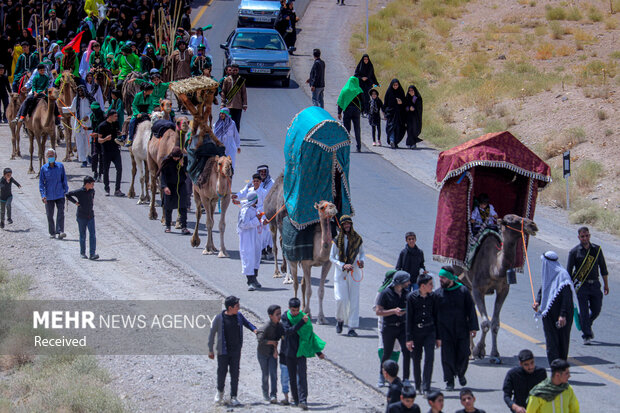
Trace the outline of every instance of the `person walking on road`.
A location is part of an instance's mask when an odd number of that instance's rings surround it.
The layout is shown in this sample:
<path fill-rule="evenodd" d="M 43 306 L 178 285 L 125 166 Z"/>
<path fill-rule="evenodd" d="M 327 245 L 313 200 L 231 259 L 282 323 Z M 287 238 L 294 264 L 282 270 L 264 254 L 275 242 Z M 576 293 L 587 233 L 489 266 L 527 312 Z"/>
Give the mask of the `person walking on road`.
<path fill-rule="evenodd" d="M 47 164 L 42 165 L 39 176 L 39 189 L 43 204 L 45 204 L 50 238 L 55 238 L 57 234 L 59 239 L 63 239 L 67 236 L 64 231 L 64 218 L 65 196 L 68 191 L 67 179 L 64 167 L 62 163 L 56 161 L 56 151 L 51 148 L 46 151 Z M 54 222 L 54 210 L 56 207 L 56 222 Z"/>
<path fill-rule="evenodd" d="M 361 129 L 360 120 L 362 104 L 362 98 L 363 92 L 359 85 L 359 80 L 356 76 L 351 76 L 341 91 L 337 101 L 338 109 L 338 119 L 342 121 L 344 126 L 349 134 L 351 130 L 351 123 L 353 123 L 354 132 L 356 141 L 356 146 L 357 152 L 361 152 Z"/>
<path fill-rule="evenodd" d="M 320 49 L 314 49 L 313 52 L 314 62 L 311 69 L 309 78 L 306 82 L 310 86 L 312 94 L 312 105 L 324 108 L 324 99 L 325 77 L 325 62 L 321 58 L 321 53 Z"/>
<path fill-rule="evenodd" d="M 354 75 L 359 79 L 359 84 L 364 93 L 362 95 L 362 114 L 367 115 L 369 111 L 369 92 L 374 86 L 378 86 L 379 84 L 375 75 L 374 68 L 368 54 L 364 54 L 356 67 Z"/>
<path fill-rule="evenodd" d="M 231 74 L 224 79 L 221 93 L 222 101 L 222 106 L 229 109 L 231 118 L 235 123 L 238 133 L 240 130 L 241 116 L 243 111 L 247 111 L 247 93 L 245 83 L 245 79 L 239 75 L 239 66 L 236 64 L 231 64 Z"/>
<path fill-rule="evenodd" d="M 370 97 L 369 102 L 368 119 L 371 130 L 373 142 L 373 146 L 381 146 L 381 119 L 384 108 L 383 102 L 379 97 L 378 91 L 376 89 L 372 89 L 368 92 Z"/>
<path fill-rule="evenodd" d="M 386 397 L 386 409 L 391 404 L 399 401 L 401 393 L 403 386 L 402 382 L 398 376 L 399 367 L 397 362 L 391 359 L 385 361 L 382 366 L 382 370 L 383 376 L 388 385 L 388 389 Z"/>
<path fill-rule="evenodd" d="M 588 227 L 581 227 L 578 231 L 578 237 L 581 243 L 570 251 L 567 266 L 567 270 L 572 278 L 576 292 L 579 306 L 580 320 L 583 341 L 585 345 L 590 345 L 594 337 L 592 329 L 592 325 L 594 321 L 600 313 L 602 306 L 603 294 L 607 295 L 609 292 L 608 273 L 604 256 L 601 247 L 590 242 L 590 233 Z M 601 286 L 599 278 L 599 272 L 603 280 L 603 292 L 601 290 Z"/>
<path fill-rule="evenodd" d="M 258 271 L 260 265 L 261 255 L 260 241 L 258 234 L 258 227 L 262 225 L 260 220 L 262 215 L 257 211 L 258 195 L 256 192 L 252 192 L 247 195 L 247 199 L 243 204 L 238 217 L 237 232 L 239 236 L 239 248 L 242 268 L 242 272 L 247 278 L 248 291 L 253 291 L 262 288 L 257 279 Z"/>
<path fill-rule="evenodd" d="M 218 139 L 223 143 L 226 149 L 225 154 L 231 158 L 233 170 L 235 168 L 236 160 L 236 155 L 241 153 L 241 145 L 239 133 L 235 123 L 232 119 L 229 109 L 224 107 L 220 111 L 218 119 L 214 125 L 213 132 Z"/>
<path fill-rule="evenodd" d="M 12 177 L 12 170 L 9 168 L 5 168 L 3 171 L 3 175 L 0 181 L 0 227 L 2 230 L 5 226 L 5 213 L 6 215 L 8 224 L 13 224 L 12 215 L 12 194 L 11 185 L 15 185 L 21 189 L 21 185 Z"/>
<path fill-rule="evenodd" d="M 239 298 L 232 296 L 227 296 L 224 303 L 226 309 L 216 316 L 213 321 L 209 334 L 208 343 L 209 358 L 214 359 L 217 354 L 217 392 L 214 400 L 216 404 L 223 404 L 226 375 L 230 372 L 230 402 L 231 406 L 236 407 L 241 404 L 237 398 L 240 365 L 241 351 L 243 343 L 243 326 L 256 334 L 258 333 L 258 329 L 241 314 L 240 310 Z"/>
<path fill-rule="evenodd" d="M 558 260 L 558 255 L 552 251 L 548 251 L 541 256 L 542 264 L 542 284 L 532 309 L 542 316 L 543 326 L 545 336 L 547 356 L 549 363 L 557 359 L 567 360 L 570 340 L 570 331 L 573 323 L 574 305 L 573 295 L 575 294 L 572 281 L 568 273 L 561 265 Z"/>
<path fill-rule="evenodd" d="M 180 147 L 175 147 L 163 160 L 158 174 L 160 178 L 160 185 L 163 192 L 163 204 L 165 212 L 165 232 L 170 234 L 172 221 L 172 211 L 178 208 L 179 222 L 181 226 L 181 233 L 188 236 L 190 232 L 187 228 L 187 197 L 185 180 L 187 179 L 185 168 L 183 165 L 183 153 Z"/>
<path fill-rule="evenodd" d="M 408 294 L 407 301 L 406 331 L 407 349 L 412 352 L 415 387 L 421 394 L 428 394 L 431 389 L 431 382 L 434 359 L 434 353 L 435 347 L 440 347 L 442 342 L 438 338 L 437 330 L 438 326 L 437 317 L 437 308 L 433 291 L 433 286 L 432 277 L 427 274 L 421 274 L 418 279 L 419 289 Z M 423 351 L 424 353 L 424 369 L 422 377 L 421 361 Z"/>
<path fill-rule="evenodd" d="M 355 330 L 359 327 L 359 309 L 360 287 L 364 265 L 365 256 L 362 237 L 354 230 L 352 220 L 349 215 L 343 215 L 340 219 L 340 230 L 331 247 L 330 258 L 335 267 L 334 278 L 334 292 L 336 303 L 336 330 L 338 334 L 342 333 L 345 320 L 349 329 L 347 336 L 352 337 L 358 336 Z"/>
<path fill-rule="evenodd" d="M 425 267 L 423 251 L 416 245 L 417 238 L 415 233 L 410 231 L 405 234 L 406 244 L 404 249 L 400 253 L 396 265 L 396 270 L 402 270 L 408 272 L 412 278 L 411 280 L 412 284 L 416 284 L 422 268 L 424 274 L 428 273 Z"/>
<path fill-rule="evenodd" d="M 94 187 L 95 179 L 89 175 L 83 178 L 83 188 L 68 192 L 66 195 L 67 200 L 71 202 L 77 206 L 76 219 L 78 224 L 79 234 L 80 254 L 81 258 L 85 259 L 96 260 L 100 258 L 96 253 L 96 239 L 94 209 L 94 200 L 95 192 Z M 89 233 L 89 256 L 86 256 L 86 233 L 87 229 Z"/>
<path fill-rule="evenodd" d="M 278 305 L 270 305 L 268 311 L 269 321 L 264 324 L 259 330 L 257 335 L 258 339 L 257 357 L 262 373 L 262 389 L 264 401 L 268 401 L 272 404 L 277 404 L 277 375 L 278 353 L 278 342 L 284 334 L 284 330 L 281 322 L 281 307 Z M 270 392 L 269 381 L 271 381 L 271 390 Z"/>
<path fill-rule="evenodd" d="M 568 381 L 570 377 L 570 364 L 566 361 L 561 359 L 557 359 L 550 363 L 551 373 L 551 378 L 546 378 L 531 390 L 526 412 L 529 413 L 553 413 L 557 412 L 568 413 L 580 413 L 579 403 L 573 390 Z"/>
<path fill-rule="evenodd" d="M 509 409 L 515 413 L 526 413 L 527 398 L 531 389 L 536 385 L 546 379 L 547 375 L 544 368 L 536 366 L 533 352 L 525 348 L 518 353 L 519 366 L 509 370 L 504 380 L 503 386 L 504 400 Z"/>
<path fill-rule="evenodd" d="M 381 361 L 381 365 L 391 357 L 395 342 L 398 340 L 403 356 L 403 380 L 405 384 L 409 384 L 410 370 L 410 353 L 406 345 L 406 312 L 407 298 L 406 289 L 410 283 L 410 275 L 404 271 L 396 271 L 393 276 L 391 284 L 381 292 L 378 298 L 375 311 L 376 315 L 383 318 L 383 326 L 381 331 L 381 335 L 383 340 L 383 356 Z"/>
<path fill-rule="evenodd" d="M 479 329 L 475 306 L 471 294 L 468 289 L 459 282 L 452 266 L 443 266 L 439 273 L 441 287 L 435 291 L 437 308 L 438 332 L 437 339 L 441 340 L 441 355 L 444 380 L 446 384 L 446 390 L 454 390 L 454 379 L 458 376 L 460 386 L 466 386 L 467 382 L 465 375 L 467 370 L 470 353 L 470 337 L 474 337 Z"/>
<path fill-rule="evenodd" d="M 422 141 L 419 137 L 422 127 L 422 122 L 423 102 L 420 93 L 414 85 L 409 85 L 407 93 L 405 97 L 405 119 L 407 134 L 406 146 L 410 149 L 416 149 L 417 143 Z"/>
<path fill-rule="evenodd" d="M 316 356 L 324 360 L 324 355 L 322 352 L 325 346 L 325 342 L 316 335 L 313 330 L 311 321 L 307 315 L 300 311 L 301 301 L 297 298 L 291 298 L 289 301 L 289 309 L 285 314 L 282 320 L 282 324 L 284 329 L 283 350 L 286 356 L 286 362 L 289 374 L 290 384 L 293 400 L 293 405 L 299 407 L 303 410 L 308 410 L 307 401 L 308 392 L 307 375 L 307 358 Z"/>
<path fill-rule="evenodd" d="M 386 132 L 388 143 L 392 149 L 396 149 L 403 137 L 405 132 L 405 117 L 404 112 L 405 93 L 398 79 L 393 79 L 386 91 L 383 102 L 384 104 L 384 111 L 386 119 Z"/>
<path fill-rule="evenodd" d="M 115 110 L 111 110 L 106 113 L 106 120 L 99 125 L 97 135 L 98 142 L 100 143 L 103 153 L 103 166 L 102 170 L 105 194 L 110 194 L 110 181 L 109 176 L 111 163 L 114 163 L 116 174 L 114 195 L 118 197 L 123 197 L 126 195 L 120 191 L 122 172 L 122 162 L 118 140 L 119 136 L 118 114 Z"/>
<path fill-rule="evenodd" d="M 400 396 L 398 401 L 387 406 L 386 413 L 421 413 L 420 407 L 415 403 L 416 393 L 416 389 L 412 386 L 403 386 Z"/>

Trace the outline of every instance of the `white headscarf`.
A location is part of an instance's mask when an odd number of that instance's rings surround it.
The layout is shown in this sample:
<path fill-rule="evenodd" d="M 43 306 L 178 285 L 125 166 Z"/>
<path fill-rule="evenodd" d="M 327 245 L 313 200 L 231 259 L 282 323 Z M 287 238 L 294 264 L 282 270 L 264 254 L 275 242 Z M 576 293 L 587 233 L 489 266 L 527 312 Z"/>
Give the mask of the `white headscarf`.
<path fill-rule="evenodd" d="M 565 270 L 558 261 L 558 255 L 553 251 L 548 251 L 541 256 L 542 264 L 542 296 L 540 306 L 541 315 L 545 317 L 559 293 L 567 284 L 571 289 L 575 303 L 575 292 L 572 280 L 566 269 Z"/>
<path fill-rule="evenodd" d="M 240 224 L 246 221 L 246 216 L 252 207 L 256 206 L 258 202 L 258 195 L 254 192 L 248 194 L 247 199 L 243 203 L 239 215 L 238 220 L 239 228 Z M 254 209 L 254 217 L 256 214 L 256 209 Z"/>

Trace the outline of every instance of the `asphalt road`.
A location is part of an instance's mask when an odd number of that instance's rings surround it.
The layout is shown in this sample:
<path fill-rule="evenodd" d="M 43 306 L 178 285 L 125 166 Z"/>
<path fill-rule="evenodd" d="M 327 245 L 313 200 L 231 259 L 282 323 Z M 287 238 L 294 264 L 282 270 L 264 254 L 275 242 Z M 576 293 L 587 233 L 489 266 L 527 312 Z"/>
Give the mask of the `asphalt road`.
<path fill-rule="evenodd" d="M 430 259 L 438 192 L 417 181 L 377 155 L 369 153 L 351 153 L 350 178 L 355 228 L 363 237 L 368 257 L 361 287 L 361 325 L 359 338 L 339 337 L 335 334 L 333 283 L 328 283 L 324 300 L 325 312 L 332 326 L 318 326 L 315 331 L 328 342 L 325 351 L 328 358 L 351 372 L 370 385 L 376 384 L 378 373 L 376 318 L 371 308 L 387 266 L 395 264 L 399 251 L 404 247 L 404 232 L 412 230 L 418 234 L 418 244 L 426 254 L 428 268 L 435 274 L 441 266 Z M 292 295 L 291 287 L 282 284 L 282 279 L 272 279 L 273 263 L 263 263 L 259 275 L 264 288 L 257 292 L 246 292 L 245 277 L 241 276 L 237 235 L 235 230 L 238 208 L 232 204 L 227 215 L 226 244 L 231 258 L 223 259 L 200 254 L 206 239 L 203 216 L 200 248 L 191 249 L 189 237 L 183 237 L 177 231 L 165 235 L 160 222 L 147 220 L 148 207 L 135 205 L 136 201 L 111 197 L 100 202 L 113 202 L 125 211 L 130 222 L 127 230 L 138 231 L 169 253 L 170 259 L 182 262 L 215 288 L 225 293 L 240 296 L 242 305 L 265 317 L 268 304 L 277 303 L 284 306 Z M 250 81 L 248 89 L 249 109 L 243 116 L 241 125 L 242 153 L 238 156 L 233 188 L 238 191 L 247 181 L 258 164 L 268 163 L 274 179 L 283 168 L 283 144 L 287 127 L 293 116 L 311 104 L 309 97 L 297 86 L 306 79 L 292 79 L 290 89 L 280 88 L 279 82 L 260 84 Z M 505 410 L 500 389 L 506 370 L 516 364 L 515 355 L 521 348 L 531 348 L 537 357 L 537 363 L 547 366 L 543 345 L 544 341 L 541 323 L 535 321 L 531 310 L 532 294 L 527 275 L 519 275 L 519 283 L 512 288 L 502 311 L 502 320 L 508 327 L 501 330 L 499 337 L 499 348 L 504 364 L 494 365 L 487 360 L 473 361 L 468 372 L 469 384 L 477 394 L 478 404 L 489 413 Z M 602 314 L 595 324 L 596 346 L 582 346 L 579 333 L 573 330 L 570 353 L 574 361 L 587 366 L 572 369 L 573 383 L 584 412 L 593 411 L 592 405 L 603 411 L 613 411 L 612 393 L 620 389 L 620 373 L 616 364 L 620 357 L 620 343 L 616 330 L 620 317 L 616 308 L 620 308 L 620 284 L 617 280 L 618 268 L 611 267 L 611 295 L 606 297 Z M 207 34 L 214 60 L 215 76 L 220 76 L 223 52 L 219 47 L 236 25 L 237 1 L 215 0 L 193 26 L 211 24 L 215 26 Z M 540 285 L 540 254 L 555 247 L 534 238 L 530 242 L 529 252 L 535 289 Z M 433 387 L 443 388 L 439 351 L 436 353 Z M 123 151 L 124 175 L 123 192 L 127 191 L 130 178 L 130 163 L 128 153 Z M 458 393 L 449 393 L 445 411 L 456 410 Z M 318 312 L 316 288 L 319 280 L 313 279 L 312 309 L 315 316 Z M 310 51 L 298 50 L 299 57 L 311 62 Z M 556 250 L 565 264 L 568 251 Z M 206 2 L 195 4 L 194 17 Z M 189 217 L 189 227 L 193 229 L 195 220 L 193 213 Z M 302 0 L 295 3 L 298 10 L 304 6 Z M 490 352 L 490 336 L 487 347 Z"/>

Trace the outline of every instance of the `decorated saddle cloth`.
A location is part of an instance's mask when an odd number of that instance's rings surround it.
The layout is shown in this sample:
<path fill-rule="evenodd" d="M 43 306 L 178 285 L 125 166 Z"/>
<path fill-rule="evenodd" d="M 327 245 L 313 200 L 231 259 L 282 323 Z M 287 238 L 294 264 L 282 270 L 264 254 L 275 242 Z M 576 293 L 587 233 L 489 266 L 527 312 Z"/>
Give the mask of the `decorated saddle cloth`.
<path fill-rule="evenodd" d="M 476 236 L 470 239 L 464 263 L 467 269 L 470 269 L 472 264 L 481 244 L 487 236 L 495 236 L 502 243 L 502 238 L 499 232 L 494 228 L 487 227 L 480 230 Z"/>
<path fill-rule="evenodd" d="M 204 168 L 209 157 L 216 156 L 225 156 L 225 146 L 217 146 L 211 141 L 206 141 L 198 148 L 194 149 L 187 147 L 187 157 L 188 161 L 187 166 L 187 171 L 193 183 L 197 184 L 199 178 Z"/>
<path fill-rule="evenodd" d="M 288 216 L 283 217 L 282 236 L 282 244 L 283 254 L 286 259 L 292 261 L 313 260 L 313 246 L 315 230 L 315 226 L 320 224 L 318 223 L 307 226 L 302 229 L 297 229 L 291 222 Z M 330 224 L 332 234 L 332 238 L 337 235 L 336 225 L 333 221 Z"/>

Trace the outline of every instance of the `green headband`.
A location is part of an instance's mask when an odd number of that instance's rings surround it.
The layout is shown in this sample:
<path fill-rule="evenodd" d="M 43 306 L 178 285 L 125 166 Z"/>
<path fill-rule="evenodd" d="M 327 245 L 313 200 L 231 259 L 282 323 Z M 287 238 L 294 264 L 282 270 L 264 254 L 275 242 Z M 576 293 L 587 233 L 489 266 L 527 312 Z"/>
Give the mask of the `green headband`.
<path fill-rule="evenodd" d="M 439 277 L 443 277 L 455 282 L 456 283 L 460 284 L 458 277 L 449 271 L 442 268 L 439 272 Z"/>

